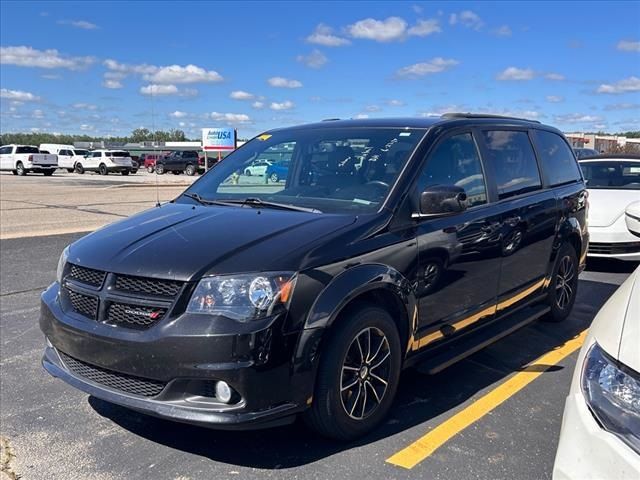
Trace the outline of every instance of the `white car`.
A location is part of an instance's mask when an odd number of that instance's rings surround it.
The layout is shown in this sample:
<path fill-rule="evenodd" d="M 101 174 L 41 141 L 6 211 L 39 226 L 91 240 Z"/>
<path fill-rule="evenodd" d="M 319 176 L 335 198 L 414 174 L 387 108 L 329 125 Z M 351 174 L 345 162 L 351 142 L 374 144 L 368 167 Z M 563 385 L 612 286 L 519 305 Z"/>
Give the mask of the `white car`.
<path fill-rule="evenodd" d="M 51 176 L 58 167 L 58 162 L 57 155 L 51 154 L 41 153 L 38 147 L 30 145 L 19 145 L 13 144 L 0 147 L 0 170 L 10 171 L 15 175 L 23 176 L 30 172 L 42 173 L 47 176 Z"/>
<path fill-rule="evenodd" d="M 250 164 L 250 165 L 245 168 L 244 174 L 247 176 L 261 176 L 265 175 L 267 169 L 273 162 L 269 160 L 257 159 Z"/>
<path fill-rule="evenodd" d="M 589 195 L 588 225 L 590 237 L 588 256 L 610 258 L 633 261 L 640 261 L 640 239 L 629 231 L 625 218 L 625 209 L 632 203 L 640 200 L 640 156 L 624 155 L 602 156 L 579 161 L 587 184 Z"/>
<path fill-rule="evenodd" d="M 640 201 L 631 204 L 626 208 L 625 213 L 625 220 L 628 230 L 634 235 L 640 238 Z"/>
<path fill-rule="evenodd" d="M 126 151 L 120 150 L 107 150 L 102 149 L 89 152 L 81 161 L 76 162 L 75 171 L 81 174 L 87 171 L 94 171 L 106 176 L 109 172 L 118 172 L 123 175 L 127 175 L 135 170 L 130 154 Z"/>
<path fill-rule="evenodd" d="M 55 144 L 41 144 L 39 148 L 41 152 L 45 152 L 58 155 L 58 167 L 65 169 L 70 173 L 74 171 L 76 163 L 81 160 L 87 155 L 88 151 L 83 149 L 76 149 L 73 145 Z"/>
<path fill-rule="evenodd" d="M 640 269 L 639 267 L 612 296 L 602 308 L 594 320 L 578 358 L 569 394 L 566 400 L 558 450 L 556 455 L 553 473 L 553 480 L 585 479 L 638 480 L 640 475 Z"/>

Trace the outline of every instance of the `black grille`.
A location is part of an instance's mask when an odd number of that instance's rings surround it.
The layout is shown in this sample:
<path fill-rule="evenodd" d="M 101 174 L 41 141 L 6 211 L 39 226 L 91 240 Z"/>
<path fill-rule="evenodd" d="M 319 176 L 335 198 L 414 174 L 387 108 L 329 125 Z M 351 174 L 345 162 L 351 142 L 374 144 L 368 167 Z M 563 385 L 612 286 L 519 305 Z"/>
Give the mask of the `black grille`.
<path fill-rule="evenodd" d="M 94 366 L 69 356 L 62 352 L 58 352 L 67 367 L 70 371 L 79 376 L 112 389 L 140 396 L 151 397 L 158 395 L 165 388 L 166 383 L 149 379 L 142 378 L 129 375 Z"/>
<path fill-rule="evenodd" d="M 608 255 L 621 254 L 636 253 L 640 252 L 640 242 L 631 242 L 609 243 L 595 243 L 591 242 L 593 243 L 589 243 L 588 252 L 594 254 L 610 254 Z"/>
<path fill-rule="evenodd" d="M 149 294 L 166 297 L 175 297 L 178 293 L 183 283 L 169 280 L 162 280 L 122 275 L 117 275 L 115 286 L 116 290 L 137 293 Z"/>
<path fill-rule="evenodd" d="M 165 308 L 152 307 L 146 306 L 140 306 L 118 303 L 112 303 L 109 307 L 107 315 L 107 323 L 120 326 L 137 329 L 145 329 L 162 319 L 166 312 Z"/>
<path fill-rule="evenodd" d="M 104 280 L 106 273 L 102 271 L 92 269 L 71 264 L 71 267 L 69 272 L 68 277 L 83 283 L 97 287 L 101 286 Z"/>
<path fill-rule="evenodd" d="M 74 310 L 79 313 L 83 315 L 92 319 L 96 319 L 98 311 L 98 300 L 96 297 L 80 294 L 67 289 L 67 293 Z"/>

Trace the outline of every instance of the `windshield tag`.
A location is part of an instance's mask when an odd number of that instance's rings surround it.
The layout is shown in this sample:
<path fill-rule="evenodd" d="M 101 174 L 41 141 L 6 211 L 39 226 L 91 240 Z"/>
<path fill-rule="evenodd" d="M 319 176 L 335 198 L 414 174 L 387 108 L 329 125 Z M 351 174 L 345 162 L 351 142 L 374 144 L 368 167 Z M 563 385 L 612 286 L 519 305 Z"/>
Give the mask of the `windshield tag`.
<path fill-rule="evenodd" d="M 365 205 L 369 205 L 373 202 L 371 202 L 363 199 L 355 198 L 354 197 L 353 202 L 356 203 Z"/>
<path fill-rule="evenodd" d="M 262 141 L 265 141 L 269 139 L 273 135 L 269 134 L 263 134 L 257 137 L 257 138 Z"/>
<path fill-rule="evenodd" d="M 402 132 L 398 134 L 400 135 L 398 136 L 403 137 L 407 137 L 411 135 L 411 132 Z"/>

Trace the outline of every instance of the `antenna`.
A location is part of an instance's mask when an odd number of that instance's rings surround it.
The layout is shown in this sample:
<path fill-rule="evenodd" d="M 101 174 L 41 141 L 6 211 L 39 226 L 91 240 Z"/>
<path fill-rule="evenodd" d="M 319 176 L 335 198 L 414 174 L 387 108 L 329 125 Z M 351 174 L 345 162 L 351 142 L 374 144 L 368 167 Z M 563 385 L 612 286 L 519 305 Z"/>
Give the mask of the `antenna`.
<path fill-rule="evenodd" d="M 158 156 L 156 148 L 157 146 L 157 141 L 155 123 L 155 98 L 154 94 L 155 84 L 151 88 L 151 101 L 152 105 L 151 107 L 152 129 L 152 137 L 153 149 L 155 157 L 155 163 L 156 167 L 154 170 L 155 175 L 156 197 L 156 207 L 160 207 L 159 189 L 157 168 Z"/>

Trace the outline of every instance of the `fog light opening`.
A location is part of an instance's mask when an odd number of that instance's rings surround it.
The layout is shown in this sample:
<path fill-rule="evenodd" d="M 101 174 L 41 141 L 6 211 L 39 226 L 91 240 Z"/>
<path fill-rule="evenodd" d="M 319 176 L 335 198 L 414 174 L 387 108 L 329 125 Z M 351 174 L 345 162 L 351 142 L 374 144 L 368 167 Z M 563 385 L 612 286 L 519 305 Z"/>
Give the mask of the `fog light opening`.
<path fill-rule="evenodd" d="M 216 394 L 217 399 L 224 403 L 230 403 L 233 395 L 233 391 L 231 387 L 227 383 L 223 381 L 218 381 L 215 388 Z"/>

